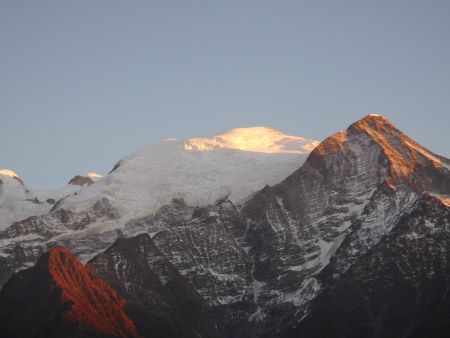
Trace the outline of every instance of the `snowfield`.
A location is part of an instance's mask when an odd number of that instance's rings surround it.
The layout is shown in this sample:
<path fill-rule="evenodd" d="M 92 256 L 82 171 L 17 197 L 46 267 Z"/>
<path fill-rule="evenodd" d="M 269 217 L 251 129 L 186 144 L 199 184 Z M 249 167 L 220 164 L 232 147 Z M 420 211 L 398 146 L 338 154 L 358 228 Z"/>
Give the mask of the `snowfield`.
<path fill-rule="evenodd" d="M 217 136 L 209 139 L 190 139 L 185 141 L 170 139 L 146 148 L 120 160 L 113 171 L 102 179 L 83 189 L 76 195 L 64 200 L 60 206 L 78 213 L 87 209 L 97 200 L 106 197 L 125 219 L 129 219 L 144 216 L 152 213 L 175 198 L 182 198 L 189 206 L 200 206 L 213 204 L 220 200 L 227 198 L 238 205 L 255 192 L 261 189 L 267 184 L 272 185 L 278 183 L 301 166 L 309 153 L 318 142 L 298 137 L 285 135 L 270 128 L 257 127 L 233 129 L 226 138 Z M 212 140 L 220 140 L 220 147 L 201 146 L 201 144 L 211 145 Z M 237 149 L 238 145 L 244 150 Z"/>
<path fill-rule="evenodd" d="M 60 189 L 48 190 L 33 190 L 25 185 L 20 177 L 16 173 L 11 170 L 5 169 L 0 169 L 0 231 L 5 229 L 14 222 L 22 220 L 31 216 L 39 216 L 49 212 L 53 205 L 52 203 L 48 203 L 47 200 L 54 202 L 66 196 L 73 194 L 81 188 L 80 186 L 66 185 Z"/>
<path fill-rule="evenodd" d="M 18 175 L 9 170 L 3 170 L 0 176 L 4 183 L 0 189 L 0 231 L 15 221 L 19 221 L 28 217 L 46 214 L 54 206 L 45 201 L 50 198 L 57 200 L 62 199 L 57 206 L 77 213 L 87 213 L 97 201 L 107 198 L 120 216 L 113 227 L 120 227 L 131 219 L 145 216 L 153 213 L 176 198 L 183 199 L 189 206 L 201 206 L 213 204 L 227 198 L 238 205 L 266 185 L 272 185 L 281 181 L 301 166 L 310 152 L 320 142 L 290 135 L 286 135 L 271 128 L 261 127 L 233 129 L 225 133 L 207 138 L 194 138 L 186 140 L 169 139 L 143 149 L 120 160 L 109 174 L 104 177 L 94 173 L 80 175 L 93 179 L 94 183 L 81 187 L 68 184 L 61 189 L 45 191 L 33 191 L 24 184 Z M 105 224 L 93 224 L 92 227 L 104 228 Z"/>

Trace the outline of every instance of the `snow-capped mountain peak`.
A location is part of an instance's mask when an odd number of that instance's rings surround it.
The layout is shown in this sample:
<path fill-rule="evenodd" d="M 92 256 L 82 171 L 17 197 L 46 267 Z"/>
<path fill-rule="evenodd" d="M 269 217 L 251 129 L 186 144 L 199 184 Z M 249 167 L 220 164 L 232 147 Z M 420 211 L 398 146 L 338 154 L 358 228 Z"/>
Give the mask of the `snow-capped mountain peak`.
<path fill-rule="evenodd" d="M 8 178 L 6 179 L 11 178 L 19 182 L 23 185 L 23 182 L 21 178 L 17 173 L 12 170 L 8 169 L 0 169 L 0 179 L 1 177 L 6 178 L 4 177 Z"/>
<path fill-rule="evenodd" d="M 106 177 L 77 191 L 54 204 L 48 214 L 14 223 L 0 234 L 0 284 L 15 272 L 36 262 L 39 255 L 54 245 L 67 247 L 84 262 L 89 261 L 89 271 L 99 274 L 122 292 L 131 309 L 143 309 L 160 294 L 170 314 L 181 306 L 180 294 L 187 293 L 192 286 L 199 298 L 198 309 L 203 312 L 203 303 L 232 335 L 250 337 L 284 337 L 337 336 L 349 328 L 359 337 L 372 330 L 385 336 L 401 336 L 413 329 L 414 336 L 430 336 L 437 332 L 446 333 L 449 301 L 447 289 L 450 273 L 448 262 L 448 234 L 450 215 L 447 201 L 450 197 L 450 161 L 419 145 L 381 116 L 371 114 L 328 138 L 313 150 L 302 164 L 307 155 L 281 151 L 266 152 L 254 150 L 273 149 L 277 139 L 271 130 L 253 131 L 254 137 L 239 139 L 245 132 L 229 132 L 233 137 L 202 139 L 201 147 L 186 148 L 187 141 L 167 140 L 122 158 Z M 8 299 L 10 292 L 0 291 L 0 324 L 23 323 L 22 290 L 28 290 L 36 278 L 24 271 L 15 280 L 16 307 L 11 307 L 2 299 Z M 60 269 L 65 274 L 74 271 L 69 288 L 62 288 L 70 297 L 72 289 L 83 291 L 70 299 L 76 304 L 92 298 L 91 286 L 98 290 L 94 279 L 81 277 L 82 264 L 71 264 L 78 269 Z M 398 329 L 389 321 L 380 320 L 373 326 L 373 313 L 385 313 L 399 323 Z M 143 322 L 150 322 L 148 315 L 132 312 L 129 318 L 135 320 L 139 333 Z M 69 253 L 54 251 L 57 264 L 60 257 L 75 263 Z M 2 290 L 11 290 L 13 284 L 7 281 Z M 438 309 L 437 316 L 427 316 L 430 310 Z M 44 308 L 43 303 L 36 303 L 35 311 Z M 209 319 L 192 313 L 192 318 Z M 171 290 L 183 290 L 172 297 Z M 363 318 L 354 326 L 354 317 Z M 192 336 L 215 336 L 208 333 Z M 9 317 L 12 308 L 17 314 Z M 107 297 L 100 300 L 109 305 Z M 268 135 L 268 143 L 262 140 Z"/>
<path fill-rule="evenodd" d="M 98 200 L 104 197 L 110 201 L 119 214 L 127 219 L 131 217 L 143 216 L 154 212 L 163 205 L 169 203 L 175 198 L 181 198 L 189 205 L 205 205 L 214 204 L 218 199 L 228 198 L 237 204 L 266 185 L 278 183 L 302 165 L 309 151 L 319 142 L 300 137 L 286 135 L 273 129 L 264 127 L 253 128 L 237 128 L 223 134 L 208 138 L 194 138 L 186 140 L 170 139 L 147 147 L 120 160 L 106 177 L 80 191 L 77 195 L 64 200 L 61 207 L 79 212 L 87 210 Z M 76 179 L 84 185 L 91 177 Z"/>
<path fill-rule="evenodd" d="M 186 141 L 183 146 L 185 150 L 200 150 L 205 151 L 219 149 L 234 149 L 243 151 L 265 153 L 288 153 L 303 154 L 311 152 L 319 143 L 318 141 L 306 139 L 302 137 L 283 134 L 283 133 L 274 129 L 261 126 L 256 127 L 242 128 L 232 129 L 222 134 L 208 138 L 192 138 Z"/>
<path fill-rule="evenodd" d="M 20 176 L 12 170 L 8 169 L 0 169 L 0 231 L 11 225 L 12 223 L 23 220 L 31 216 L 39 216 L 48 213 L 55 203 L 61 199 L 71 195 L 82 189 L 85 185 L 89 185 L 102 178 L 100 174 L 90 172 L 80 176 L 76 176 L 67 184 L 60 188 L 44 190 L 38 189 L 33 189 L 26 185 Z"/>

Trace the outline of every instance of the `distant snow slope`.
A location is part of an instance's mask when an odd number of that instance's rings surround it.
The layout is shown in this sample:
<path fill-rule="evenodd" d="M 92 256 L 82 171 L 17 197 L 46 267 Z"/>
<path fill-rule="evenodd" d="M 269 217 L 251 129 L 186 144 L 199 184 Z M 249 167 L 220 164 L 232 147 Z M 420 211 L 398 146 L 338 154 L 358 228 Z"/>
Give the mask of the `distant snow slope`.
<path fill-rule="evenodd" d="M 18 174 L 11 170 L 7 169 L 0 169 L 0 231 L 11 225 L 13 222 L 20 221 L 31 216 L 39 216 L 48 213 L 53 206 L 55 202 L 62 198 L 70 195 L 80 190 L 81 187 L 68 184 L 59 189 L 43 190 L 33 190 L 26 185 Z"/>
<path fill-rule="evenodd" d="M 3 230 L 13 222 L 23 219 L 32 215 L 40 215 L 48 212 L 51 207 L 49 204 L 43 205 L 39 203 L 35 196 L 23 182 L 19 176 L 14 171 L 6 169 L 0 169 L 0 230 Z"/>
<path fill-rule="evenodd" d="M 150 214 L 163 205 L 169 203 L 175 198 L 183 198 L 188 205 L 197 206 L 212 204 L 221 199 L 228 198 L 235 203 L 240 203 L 253 193 L 261 189 L 267 184 L 272 185 L 279 182 L 301 166 L 309 153 L 319 142 L 294 136 L 289 136 L 270 128 L 257 127 L 255 128 L 239 128 L 215 137 L 202 139 L 198 138 L 181 141 L 172 139 L 146 148 L 120 160 L 110 174 L 82 190 L 75 196 L 71 196 L 63 201 L 60 207 L 76 212 L 87 210 L 99 199 L 106 197 L 125 219 L 129 219 Z"/>

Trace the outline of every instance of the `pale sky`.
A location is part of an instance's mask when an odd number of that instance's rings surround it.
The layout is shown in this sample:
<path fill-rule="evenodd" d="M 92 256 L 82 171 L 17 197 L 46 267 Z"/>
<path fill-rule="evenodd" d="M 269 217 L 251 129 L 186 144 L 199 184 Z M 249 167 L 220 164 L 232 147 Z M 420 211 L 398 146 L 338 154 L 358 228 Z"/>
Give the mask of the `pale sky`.
<path fill-rule="evenodd" d="M 0 168 L 14 169 L 30 187 L 59 187 L 76 174 L 91 171 L 107 173 L 120 158 L 145 146 L 169 137 L 181 138 L 212 135 L 236 127 L 265 125 L 292 134 L 320 140 L 369 113 L 376 112 L 386 116 L 398 127 L 422 144 L 440 155 L 450 156 L 450 1 L 263 1 L 120 1 L 116 0 L 56 1 L 0 1 Z"/>

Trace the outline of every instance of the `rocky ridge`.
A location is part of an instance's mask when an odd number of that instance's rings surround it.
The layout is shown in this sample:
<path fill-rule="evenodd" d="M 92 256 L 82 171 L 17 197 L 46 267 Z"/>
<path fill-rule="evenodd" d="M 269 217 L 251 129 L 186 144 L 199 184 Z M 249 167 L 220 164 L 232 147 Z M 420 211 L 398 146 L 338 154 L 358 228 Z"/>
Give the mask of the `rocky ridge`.
<path fill-rule="evenodd" d="M 67 237 L 49 237 L 38 245 L 29 242 L 28 253 L 36 251 L 35 257 L 24 255 L 30 264 L 46 246 L 64 244 L 86 260 L 102 251 L 118 237 L 132 237 L 141 232 L 150 233 L 152 242 L 151 256 L 177 272 L 177 278 L 193 290 L 209 309 L 209 318 L 220 317 L 221 332 L 231 337 L 288 336 L 307 332 L 319 337 L 377 336 L 381 332 L 388 334 L 419 334 L 424 326 L 411 314 L 408 331 L 399 326 L 390 330 L 390 322 L 376 319 L 366 308 L 368 298 L 377 312 L 381 310 L 383 297 L 376 298 L 378 284 L 361 284 L 366 278 L 383 281 L 391 279 L 384 289 L 395 290 L 407 279 L 417 287 L 412 295 L 429 295 L 431 291 L 423 276 L 434 276 L 430 285 L 439 285 L 432 299 L 442 299 L 442 303 L 429 305 L 447 307 L 446 294 L 448 267 L 447 253 L 449 220 L 446 200 L 450 194 L 450 161 L 419 145 L 392 125 L 385 117 L 369 115 L 353 124 L 345 131 L 334 134 L 316 147 L 303 165 L 279 184 L 267 186 L 239 206 L 225 198 L 211 205 L 199 206 L 189 205 L 179 198 L 144 216 L 129 220 L 124 227 L 100 233 L 89 232 L 89 221 L 83 226 L 91 236 Z M 329 313 L 329 326 L 321 324 L 322 304 L 344 304 L 352 291 L 344 285 L 354 285 L 362 295 L 354 300 L 363 313 L 370 313 L 356 329 L 349 321 L 352 315 L 358 315 L 352 307 Z M 113 285 L 125 285 L 139 276 L 124 274 L 105 259 L 94 258 L 92 262 L 104 262 L 98 266 L 115 275 Z M 13 256 L 19 264 L 24 264 L 14 250 L 23 250 L 24 242 L 18 240 L 3 263 L 4 275 L 12 273 L 18 266 L 8 267 Z M 438 313 L 439 322 L 433 322 L 434 336 L 439 337 L 444 327 L 445 310 Z M 114 208 L 101 207 L 96 210 L 111 210 L 110 214 L 99 211 L 97 217 L 115 221 Z M 9 240 L 23 236 L 12 227 L 0 235 Z M 394 318 L 398 309 L 393 302 L 384 313 L 389 318 Z M 401 268 L 401 276 L 394 266 L 410 266 L 418 256 L 417 269 Z M 398 258 L 389 265 L 383 264 L 393 253 Z M 345 328 L 338 331 L 333 323 L 341 320 Z M 31 227 L 29 233 L 34 235 L 41 230 Z M 151 291 L 158 288 L 156 281 L 147 289 Z M 380 277 L 369 275 L 371 270 L 380 272 Z M 427 240 L 421 245 L 416 240 L 423 237 Z M 163 272 L 160 264 L 151 268 Z M 59 218 L 54 224 L 62 224 Z"/>

